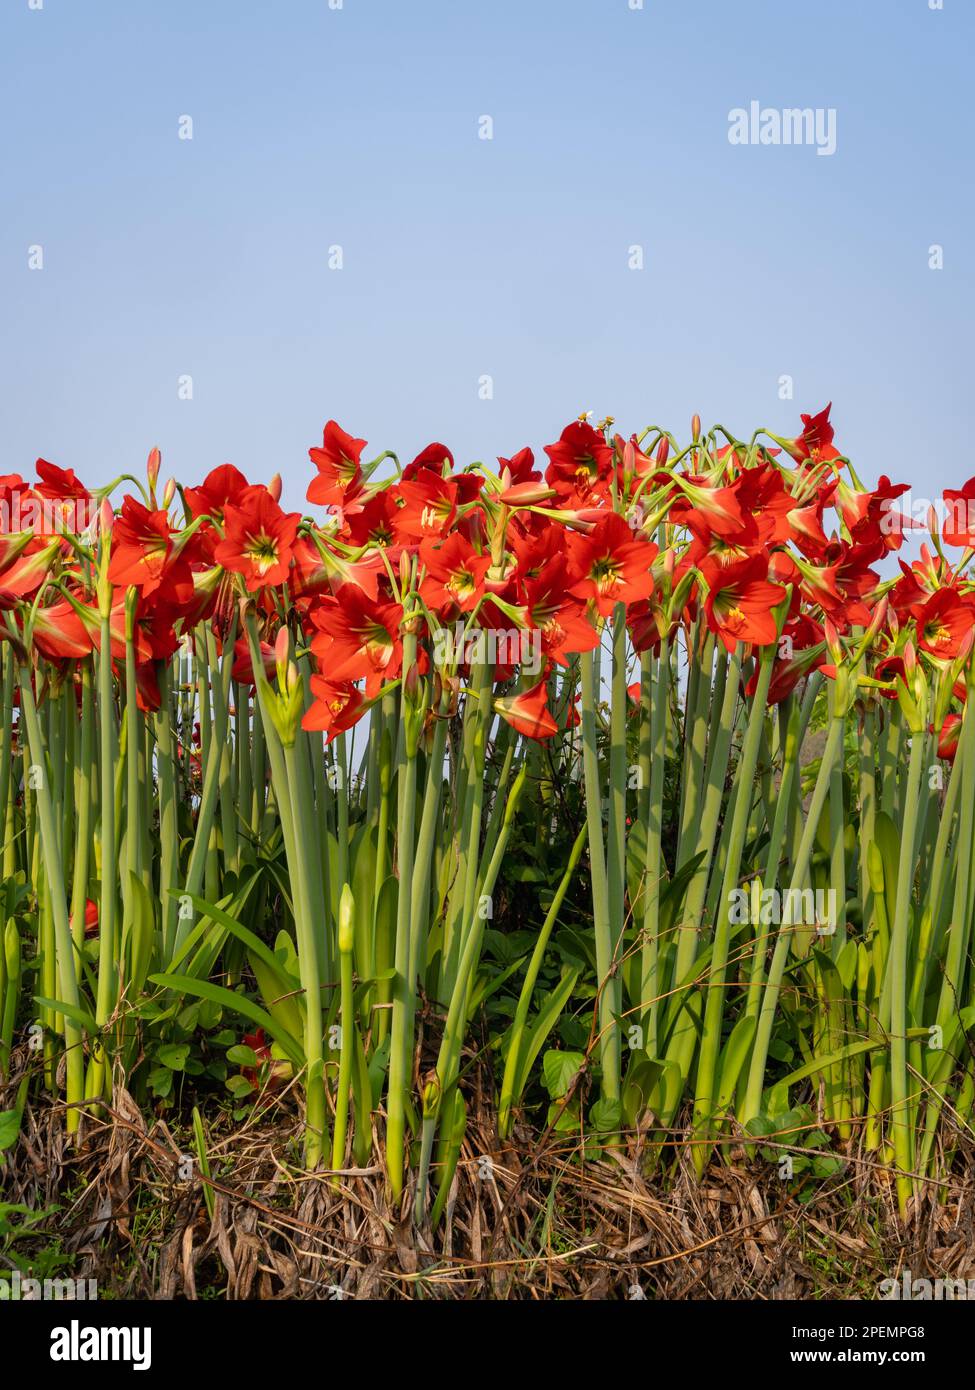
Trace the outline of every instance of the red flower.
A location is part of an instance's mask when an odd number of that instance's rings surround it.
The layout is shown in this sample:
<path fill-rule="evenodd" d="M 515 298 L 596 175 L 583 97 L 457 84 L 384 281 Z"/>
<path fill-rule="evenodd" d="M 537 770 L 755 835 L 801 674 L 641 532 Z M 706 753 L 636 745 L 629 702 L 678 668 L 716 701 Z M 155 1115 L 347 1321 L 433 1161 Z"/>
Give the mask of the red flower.
<path fill-rule="evenodd" d="M 534 468 L 534 453 L 530 447 L 524 447 L 509 459 L 499 456 L 498 461 L 503 479 L 506 470 L 508 474 L 508 486 L 515 486 L 541 480 L 542 473 Z"/>
<path fill-rule="evenodd" d="M 123 587 L 133 586 L 140 589 L 144 597 L 149 596 L 165 582 L 168 593 L 179 601 L 192 597 L 192 573 L 186 559 L 175 551 L 168 514 L 162 510 L 152 511 L 128 495 L 123 501 L 121 513 L 113 524 L 109 576 L 113 584 Z"/>
<path fill-rule="evenodd" d="M 918 648 L 939 660 L 952 661 L 960 654 L 962 644 L 975 623 L 975 611 L 970 604 L 963 601 L 955 589 L 939 589 L 923 606 L 917 616 L 917 628 Z"/>
<path fill-rule="evenodd" d="M 397 502 L 397 490 L 391 487 L 374 493 L 358 507 L 353 515 L 345 514 L 342 538 L 355 547 L 380 547 L 388 550 L 391 558 L 399 551 L 395 543 L 397 536 L 397 521 L 399 509 Z"/>
<path fill-rule="evenodd" d="M 550 462 L 545 474 L 545 480 L 562 500 L 575 496 L 583 500 L 599 485 L 608 481 L 613 470 L 613 450 L 602 434 L 586 422 L 576 420 L 563 430 L 558 442 L 544 447 Z"/>
<path fill-rule="evenodd" d="M 758 527 L 751 514 L 743 511 L 739 494 L 741 483 L 740 477 L 735 483 L 720 488 L 692 479 L 682 480 L 682 494 L 672 503 L 669 520 L 686 524 L 696 535 L 702 536 L 711 533 L 730 541 L 754 544 L 758 537 Z"/>
<path fill-rule="evenodd" d="M 236 502 L 243 497 L 250 485 L 242 473 L 232 465 L 224 464 L 212 470 L 199 488 L 188 488 L 184 490 L 184 496 L 192 517 L 209 516 L 219 521 L 222 517 L 224 508 L 228 502 Z"/>
<path fill-rule="evenodd" d="M 423 470 L 419 478 L 400 483 L 399 494 L 403 504 L 395 515 L 394 522 L 398 538 L 407 542 L 442 536 L 450 529 L 457 515 L 457 480 L 441 478 L 429 470 Z"/>
<path fill-rule="evenodd" d="M 960 490 L 945 490 L 944 497 L 946 512 L 942 533 L 944 540 L 951 545 L 971 547 L 975 546 L 975 476 L 966 482 Z"/>
<path fill-rule="evenodd" d="M 264 485 L 255 485 L 249 489 L 239 506 L 228 505 L 225 512 L 225 532 L 223 541 L 215 548 L 215 559 L 226 569 L 241 574 L 249 592 L 283 583 L 287 580 L 300 518 L 298 513 L 284 513 Z"/>
<path fill-rule="evenodd" d="M 92 652 L 94 645 L 93 638 L 79 614 L 68 600 L 63 600 L 48 607 L 40 607 L 35 610 L 32 627 L 33 641 L 39 651 L 51 660 L 82 659 Z"/>
<path fill-rule="evenodd" d="M 85 902 L 84 915 L 84 934 L 86 938 L 96 936 L 98 932 L 99 922 L 99 911 L 97 903 L 88 897 Z M 74 925 L 72 913 L 69 924 Z"/>
<path fill-rule="evenodd" d="M 426 570 L 426 576 L 420 586 L 421 596 L 430 609 L 439 610 L 454 603 L 461 612 L 471 612 L 483 590 L 483 579 L 491 563 L 490 555 L 478 555 L 468 541 L 457 531 L 441 543 L 425 539 L 420 548 L 420 560 Z"/>
<path fill-rule="evenodd" d="M 939 757 L 953 764 L 957 752 L 962 723 L 961 717 L 956 714 L 948 714 L 945 719 L 939 735 L 937 752 Z"/>
<path fill-rule="evenodd" d="M 595 525 L 587 536 L 571 535 L 568 540 L 570 563 L 577 577 L 568 591 L 580 598 L 593 601 L 600 615 L 609 616 L 617 602 L 629 603 L 646 598 L 652 593 L 654 584 L 651 566 L 658 553 L 655 543 L 637 538 L 621 516 L 611 512 Z"/>
<path fill-rule="evenodd" d="M 340 587 L 334 601 L 322 603 L 310 616 L 319 633 L 312 640 L 312 649 L 329 682 L 336 683 L 366 679 L 366 695 L 371 698 L 379 689 L 383 680 L 393 678 L 399 674 L 402 658 L 400 629 L 403 613 L 402 606 L 391 602 L 371 601 L 356 585 L 346 584 Z"/>
<path fill-rule="evenodd" d="M 519 733 L 535 740 L 541 740 L 554 736 L 558 731 L 558 727 L 547 706 L 547 693 L 545 678 L 528 691 L 521 694 L 497 698 L 494 702 L 495 711 Z"/>
<path fill-rule="evenodd" d="M 442 443 L 434 442 L 426 446 L 403 471 L 403 480 L 410 481 L 417 479 L 423 471 L 431 471 L 437 476 L 443 476 L 444 470 L 451 471 L 454 466 L 454 458 L 451 451 Z"/>
<path fill-rule="evenodd" d="M 785 590 L 767 580 L 768 561 L 761 554 L 724 570 L 704 563 L 700 570 L 709 588 L 704 607 L 709 629 L 718 635 L 729 652 L 733 652 L 738 642 L 766 645 L 776 642 L 778 631 L 775 609 L 785 598 Z"/>
<path fill-rule="evenodd" d="M 330 743 L 337 735 L 351 728 L 364 713 L 365 703 L 361 692 L 350 682 L 336 683 L 318 675 L 312 675 L 310 685 L 315 698 L 303 717 L 302 726 L 305 730 L 328 732 L 326 742 Z"/>
<path fill-rule="evenodd" d="M 63 469 L 40 458 L 36 460 L 35 468 L 41 481 L 36 486 L 37 493 L 47 499 L 63 501 L 88 501 L 91 495 L 89 489 L 78 480 L 72 469 Z"/>
<path fill-rule="evenodd" d="M 341 507 L 362 489 L 361 453 L 366 444 L 366 440 L 355 438 L 348 434 L 333 420 L 329 420 L 324 427 L 322 447 L 309 448 L 309 457 L 318 469 L 318 475 L 309 485 L 306 495 L 307 501 L 332 507 Z"/>
<path fill-rule="evenodd" d="M 800 414 L 804 430 L 796 439 L 789 441 L 780 441 L 794 460 L 801 462 L 821 463 L 842 457 L 839 452 L 833 445 L 834 431 L 829 421 L 831 401 L 818 415 Z"/>
<path fill-rule="evenodd" d="M 48 579 L 56 559 L 60 552 L 61 544 L 57 539 L 27 551 L 0 573 L 0 588 L 6 595 L 25 598 L 36 593 Z"/>
<path fill-rule="evenodd" d="M 255 676 L 248 639 L 240 638 L 234 644 L 235 659 L 231 674 L 234 681 L 251 686 L 255 685 Z M 259 647 L 261 662 L 265 676 L 269 681 L 273 678 L 276 670 L 276 657 L 274 647 L 261 640 Z"/>
<path fill-rule="evenodd" d="M 525 580 L 522 586 L 527 628 L 540 632 L 542 651 L 547 658 L 565 666 L 569 655 L 591 650 L 599 645 L 599 635 L 587 617 L 584 602 L 569 592 L 570 576 L 566 556 L 559 554 L 543 566 L 537 576 Z"/>

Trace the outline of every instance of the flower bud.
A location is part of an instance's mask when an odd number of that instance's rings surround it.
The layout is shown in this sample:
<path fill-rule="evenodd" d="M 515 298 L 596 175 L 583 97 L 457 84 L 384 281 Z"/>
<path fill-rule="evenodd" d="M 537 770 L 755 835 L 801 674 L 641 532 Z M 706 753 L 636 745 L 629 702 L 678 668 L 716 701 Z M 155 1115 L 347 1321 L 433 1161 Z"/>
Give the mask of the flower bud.
<path fill-rule="evenodd" d="M 154 491 L 157 483 L 161 466 L 161 452 L 158 447 L 153 447 L 149 453 L 147 463 L 147 474 L 150 490 Z"/>
<path fill-rule="evenodd" d="M 268 484 L 268 491 L 272 499 L 276 502 L 280 500 L 282 489 L 282 479 L 280 473 L 275 473 Z"/>
<path fill-rule="evenodd" d="M 341 953 L 346 954 L 353 950 L 354 942 L 354 925 L 355 907 L 353 894 L 349 884 L 344 882 L 341 892 L 338 919 L 338 946 Z"/>

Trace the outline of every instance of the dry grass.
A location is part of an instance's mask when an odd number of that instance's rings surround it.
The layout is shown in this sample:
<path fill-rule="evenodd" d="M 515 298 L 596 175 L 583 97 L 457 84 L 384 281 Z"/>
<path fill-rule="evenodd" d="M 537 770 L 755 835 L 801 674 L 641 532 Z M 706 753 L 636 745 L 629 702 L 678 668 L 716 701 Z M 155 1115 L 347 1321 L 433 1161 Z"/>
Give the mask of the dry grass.
<path fill-rule="evenodd" d="M 300 1126 L 290 1096 L 279 1097 L 247 1124 L 233 1126 L 223 1115 L 206 1132 L 215 1214 L 208 1214 L 190 1130 L 144 1115 L 121 1085 L 116 1087 L 112 1113 L 85 1120 L 79 1145 L 67 1144 L 62 1106 L 50 1099 L 27 1108 L 18 1145 L 5 1156 L 4 1200 L 37 1209 L 60 1206 L 52 1225 L 77 1278 L 97 1278 L 101 1297 L 272 1299 L 380 1298 L 545 1299 L 796 1299 L 876 1297 L 877 1283 L 907 1267 L 916 1275 L 975 1278 L 975 1199 L 972 1149 L 957 1150 L 952 1181 L 930 1195 L 907 1230 L 898 1227 L 889 1171 L 851 1150 L 843 1175 L 802 1189 L 779 1181 L 775 1166 L 734 1147 L 697 1182 L 685 1150 L 669 1150 L 664 1168 L 649 1177 L 646 1135 L 593 1162 L 572 1137 L 517 1129 L 511 1144 L 499 1145 L 485 1106 L 473 1096 L 468 1134 L 444 1223 L 435 1236 L 417 1232 L 389 1206 L 380 1168 L 345 1173 L 338 1184 L 300 1170 Z M 0 1094 L 0 1108 L 12 1103 L 12 1094 Z"/>

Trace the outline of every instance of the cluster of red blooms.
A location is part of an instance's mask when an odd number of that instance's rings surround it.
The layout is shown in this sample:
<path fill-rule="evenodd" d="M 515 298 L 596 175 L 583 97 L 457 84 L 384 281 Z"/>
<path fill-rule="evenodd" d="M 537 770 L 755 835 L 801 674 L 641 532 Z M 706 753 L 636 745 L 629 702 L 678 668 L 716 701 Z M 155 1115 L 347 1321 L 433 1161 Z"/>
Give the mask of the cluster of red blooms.
<path fill-rule="evenodd" d="M 402 676 L 404 626 L 419 634 L 417 677 L 429 670 L 435 629 L 523 630 L 537 634 L 544 665 L 532 689 L 499 701 L 497 707 L 523 734 L 541 739 L 559 732 L 547 699 L 549 671 L 597 645 L 602 624 L 622 603 L 634 650 L 654 649 L 697 618 L 728 649 L 779 643 L 769 699 L 777 703 L 816 666 L 831 674 L 844 637 L 868 627 L 877 689 L 891 697 L 920 654 L 944 671 L 970 650 L 975 622 L 975 593 L 965 573 L 975 548 L 975 528 L 964 522 L 948 526 L 894 582 L 875 569 L 913 523 L 893 509 L 907 489 L 884 476 L 872 492 L 855 486 L 846 460 L 835 447 L 828 407 L 776 447 L 702 441 L 695 420 L 692 445 L 676 456 L 671 438 L 656 435 L 649 450 L 579 419 L 547 448 L 544 469 L 528 448 L 499 461 L 499 473 L 455 470 L 451 452 L 432 443 L 392 480 L 372 480 L 376 465 L 362 463 L 365 444 L 329 420 L 321 446 L 309 450 L 316 472 L 306 498 L 328 513 L 322 525 L 280 507 L 280 484 L 251 484 L 230 464 L 214 469 L 199 487 L 179 489 L 185 514 L 181 526 L 172 522 L 173 484 L 156 500 L 160 456 L 153 450 L 142 500 L 127 495 L 111 525 L 112 655 L 124 658 L 126 591 L 138 590 L 136 650 L 140 702 L 148 709 L 158 704 L 157 664 L 172 657 L 182 634 L 209 620 L 220 638 L 233 595 L 247 591 L 265 621 L 267 672 L 274 671 L 273 632 L 284 610 L 296 614 L 317 663 L 305 726 L 334 735 L 351 727 L 386 683 Z M 30 637 L 37 654 L 60 666 L 85 657 L 100 645 L 91 558 L 99 536 L 19 532 L 0 535 L 0 606 L 19 624 L 30 606 Z M 31 493 L 64 509 L 96 500 L 73 473 L 40 460 L 33 485 L 14 475 L 0 478 L 0 499 Z M 944 494 L 955 516 L 975 512 L 975 477 L 959 492 Z M 241 683 L 254 680 L 247 644 L 240 640 L 233 674 Z M 949 757 L 959 716 L 949 715 L 941 750 Z M 518 673 L 499 662 L 496 681 Z"/>

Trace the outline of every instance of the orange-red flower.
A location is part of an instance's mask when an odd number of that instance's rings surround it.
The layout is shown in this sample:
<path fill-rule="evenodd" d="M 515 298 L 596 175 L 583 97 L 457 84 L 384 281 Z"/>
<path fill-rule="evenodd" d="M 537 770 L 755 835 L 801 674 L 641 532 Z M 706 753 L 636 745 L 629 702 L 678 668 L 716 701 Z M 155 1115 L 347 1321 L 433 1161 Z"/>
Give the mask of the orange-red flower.
<path fill-rule="evenodd" d="M 929 598 L 917 615 L 917 647 L 938 660 L 953 661 L 960 653 L 962 644 L 975 625 L 975 611 L 971 603 L 963 601 L 956 589 L 946 588 L 938 591 Z"/>
<path fill-rule="evenodd" d="M 589 535 L 572 534 L 568 541 L 569 559 L 575 578 L 568 591 L 582 599 L 593 602 L 599 613 L 605 616 L 611 614 L 616 603 L 631 603 L 648 597 L 653 590 L 654 584 L 651 566 L 658 553 L 658 547 L 652 542 L 637 538 L 621 516 L 615 513 L 609 513 L 595 524 Z"/>
<path fill-rule="evenodd" d="M 542 740 L 558 734 L 558 726 L 548 708 L 546 680 L 544 678 L 529 690 L 520 694 L 496 698 L 494 702 L 495 711 L 519 733 L 535 740 Z"/>
<path fill-rule="evenodd" d="M 223 541 L 215 548 L 215 559 L 226 569 L 241 574 L 248 590 L 253 591 L 283 583 L 287 580 L 300 518 L 298 513 L 285 513 L 264 486 L 256 485 L 248 489 L 240 505 L 227 505 L 224 516 L 225 528 Z"/>
<path fill-rule="evenodd" d="M 309 485 L 306 495 L 308 502 L 334 507 L 342 507 L 362 489 L 361 453 L 366 444 L 365 440 L 352 437 L 333 420 L 329 420 L 324 427 L 322 446 L 309 449 L 309 457 L 318 470 L 318 474 Z"/>
<path fill-rule="evenodd" d="M 337 735 L 351 728 L 363 714 L 365 703 L 361 693 L 352 682 L 336 683 L 322 676 L 312 675 L 310 682 L 311 689 L 315 698 L 303 717 L 302 726 L 306 731 L 327 732 L 326 742 L 330 743 Z"/>
<path fill-rule="evenodd" d="M 767 560 L 759 555 L 722 570 L 705 561 L 700 571 L 708 587 L 704 608 L 709 629 L 717 635 L 728 650 L 733 652 L 738 642 L 764 646 L 776 641 L 778 630 L 775 608 L 785 599 L 785 590 L 767 581 Z"/>

